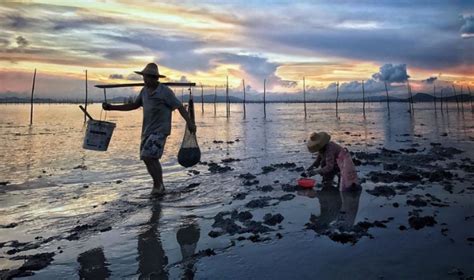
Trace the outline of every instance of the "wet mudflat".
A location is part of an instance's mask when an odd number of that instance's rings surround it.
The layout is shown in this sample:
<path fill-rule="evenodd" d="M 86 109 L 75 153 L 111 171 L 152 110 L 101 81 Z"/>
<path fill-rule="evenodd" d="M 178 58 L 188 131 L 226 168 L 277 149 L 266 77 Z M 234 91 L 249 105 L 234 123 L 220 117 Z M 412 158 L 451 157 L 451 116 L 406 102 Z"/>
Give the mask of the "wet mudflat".
<path fill-rule="evenodd" d="M 418 278 L 467 279 L 473 275 L 474 215 L 474 154 L 473 150 L 474 126 L 472 113 L 459 114 L 453 109 L 449 114 L 432 111 L 431 104 L 417 104 L 415 116 L 410 117 L 404 104 L 394 104 L 389 120 L 382 105 L 372 104 L 365 121 L 357 105 L 344 104 L 338 121 L 330 104 L 313 104 L 308 120 L 294 114 L 302 108 L 297 104 L 271 104 L 267 110 L 267 120 L 260 112 L 261 104 L 247 106 L 247 119 L 242 121 L 241 106 L 232 106 L 231 119 L 226 119 L 224 106 L 214 115 L 212 106 L 207 107 L 204 115 L 196 113 L 199 143 L 202 151 L 201 163 L 187 170 L 179 166 L 176 159 L 184 127 L 179 118 L 175 117 L 172 134 L 167 142 L 163 162 L 168 194 L 161 200 L 148 199 L 151 182 L 138 156 L 141 112 L 108 114 L 110 119 L 118 124 L 108 152 L 100 153 L 81 150 L 83 128 L 81 114 L 72 106 L 38 106 L 39 122 L 33 129 L 21 124 L 22 112 L 27 116 L 27 107 L 4 105 L 1 126 L 3 142 L 0 193 L 0 264 L 2 277 L 26 276 L 33 279 L 83 277 L 135 278 L 139 277 L 203 279 L 331 279 L 348 277 L 355 279 L 401 279 Z M 335 186 L 318 184 L 314 189 L 301 189 L 296 184 L 299 174 L 314 160 L 306 150 L 304 141 L 310 131 L 328 131 L 334 140 L 344 145 L 351 151 L 362 181 L 362 191 L 341 194 Z M 47 117 L 52 113 L 64 115 L 63 119 L 51 121 Z M 92 106 L 95 114 L 100 114 L 99 108 Z"/>

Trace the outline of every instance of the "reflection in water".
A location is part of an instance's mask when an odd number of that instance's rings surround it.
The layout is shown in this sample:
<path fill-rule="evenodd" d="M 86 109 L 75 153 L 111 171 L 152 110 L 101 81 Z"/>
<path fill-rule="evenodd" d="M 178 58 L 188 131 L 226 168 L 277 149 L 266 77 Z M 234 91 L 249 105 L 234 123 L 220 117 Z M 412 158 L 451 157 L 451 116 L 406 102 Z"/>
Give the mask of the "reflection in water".
<path fill-rule="evenodd" d="M 340 195 L 342 203 L 340 214 L 338 218 L 338 225 L 340 228 L 347 229 L 351 228 L 354 224 L 357 214 L 359 205 L 359 201 L 361 193 L 360 189 L 359 191 L 349 192 L 340 192 Z"/>
<path fill-rule="evenodd" d="M 118 123 L 108 153 L 99 153 L 82 149 L 83 133 L 83 115 L 76 105 L 39 106 L 35 113 L 35 124 L 31 129 L 25 125 L 30 109 L 22 105 L 0 105 L 0 158 L 4 159 L 0 168 L 0 179 L 11 183 L 0 188 L 0 201 L 0 225 L 16 221 L 24 223 L 16 231 L 16 239 L 28 241 L 32 233 L 47 230 L 48 235 L 61 234 L 65 228 L 75 228 L 77 220 L 82 220 L 83 215 L 99 215 L 105 210 L 128 209 L 129 205 L 118 198 L 134 197 L 144 192 L 145 188 L 134 188 L 148 183 L 148 176 L 137 156 L 141 125 L 142 112 L 110 112 L 109 119 Z M 225 119 L 225 104 L 218 106 L 217 119 L 212 116 L 212 107 L 203 115 L 196 115 L 200 124 L 199 141 L 207 161 L 219 162 L 225 157 L 231 157 L 242 161 L 233 165 L 236 171 L 214 176 L 208 173 L 206 165 L 195 168 L 205 176 L 199 176 L 199 181 L 207 188 L 197 188 L 193 194 L 172 205 L 169 219 L 175 221 L 180 217 L 189 214 L 186 205 L 202 205 L 202 211 L 212 213 L 215 207 L 208 202 L 227 202 L 228 195 L 240 190 L 240 179 L 234 179 L 234 174 L 260 171 L 260 167 L 275 163 L 293 162 L 299 166 L 305 165 L 310 159 L 303 141 L 310 132 L 323 128 L 335 134 L 335 141 L 343 140 L 354 151 L 364 151 L 364 137 L 371 144 L 381 144 L 388 149 L 407 148 L 411 139 L 422 145 L 421 149 L 433 142 L 437 142 L 465 150 L 468 157 L 472 154 L 468 147 L 473 131 L 472 126 L 473 114 L 465 114 L 465 119 L 456 120 L 454 111 L 450 110 L 449 115 L 438 112 L 438 119 L 434 118 L 433 111 L 425 108 L 425 104 L 417 104 L 416 119 L 411 120 L 404 103 L 391 103 L 391 117 L 389 121 L 381 116 L 387 112 L 381 109 L 367 115 L 367 121 L 363 123 L 359 104 L 346 103 L 340 104 L 340 120 L 334 119 L 332 104 L 313 104 L 308 107 L 308 119 L 305 123 L 300 113 L 301 104 L 269 104 L 268 121 L 264 122 L 261 113 L 261 104 L 247 104 L 247 121 L 241 123 L 239 114 L 233 113 L 229 119 Z M 138 245 L 139 274 L 144 276 L 170 277 L 165 270 L 169 267 L 163 248 L 173 247 L 161 241 L 164 230 L 177 234 L 171 228 L 175 223 L 158 222 L 161 211 L 159 205 L 152 210 L 150 223 L 144 226 L 138 234 L 128 230 L 122 237 L 134 247 Z M 341 194 L 335 189 L 317 191 L 304 190 L 321 199 L 321 216 L 316 217 L 324 228 L 334 228 L 334 222 L 339 220 L 351 225 L 357 214 L 358 197 L 346 199 L 346 193 Z M 176 185 L 180 186 L 189 179 L 188 173 L 178 166 L 175 157 L 181 144 L 183 124 L 181 119 L 175 115 L 173 119 L 173 132 L 168 141 L 164 159 L 165 171 Z M 213 140 L 233 140 L 237 138 L 241 141 L 228 146 L 214 144 Z M 101 108 L 99 104 L 88 107 L 94 116 L 99 116 Z M 283 177 L 277 172 L 267 176 L 269 181 L 274 174 L 283 183 L 294 179 Z M 127 262 L 131 252 L 120 252 L 116 258 Z M 59 271 L 65 266 L 50 266 L 50 271 Z M 9 229 L 2 229 L 0 236 L 10 234 Z M 367 152 L 378 152 L 377 147 L 371 147 Z M 416 133 L 424 137 L 411 138 Z M 101 204 L 106 197 L 109 204 Z M 225 184 L 220 183 L 220 179 L 227 180 Z M 112 183 L 120 179 L 122 184 Z M 381 107 L 374 102 L 375 109 Z M 2 251 L 0 257 L 7 258 Z M 373 169 L 366 165 L 365 170 Z"/>
<path fill-rule="evenodd" d="M 159 200 L 153 201 L 151 218 L 148 223 L 148 229 L 138 236 L 138 256 L 139 266 L 138 271 L 139 275 L 139 279 L 168 279 L 168 273 L 165 269 L 165 267 L 168 263 L 168 259 L 165 254 L 160 237 L 160 232 L 158 228 L 159 223 L 159 219 L 161 215 L 161 206 Z"/>
<path fill-rule="evenodd" d="M 183 266 L 183 274 L 182 279 L 193 279 L 195 272 L 194 263 L 197 261 L 191 257 L 195 254 L 196 247 L 200 237 L 200 230 L 198 225 L 196 221 L 192 221 L 191 224 L 185 226 L 181 228 L 177 231 L 176 237 L 178 242 L 180 246 L 184 268 Z"/>
<path fill-rule="evenodd" d="M 325 230 L 328 229 L 331 222 L 336 220 L 340 211 L 342 203 L 341 198 L 339 194 L 339 190 L 333 186 L 325 185 L 321 190 L 317 192 L 316 196 L 319 200 L 320 206 L 320 215 L 319 217 L 311 215 L 310 221 L 315 225 L 317 229 Z"/>
<path fill-rule="evenodd" d="M 316 196 L 319 200 L 321 210 L 319 216 L 311 215 L 310 221 L 314 226 L 315 231 L 319 233 L 324 233 L 328 230 L 334 229 L 345 230 L 349 230 L 354 224 L 357 215 L 361 191 L 349 192 L 341 192 L 336 188 L 330 185 L 324 185 L 322 189 L 316 193 Z"/>
<path fill-rule="evenodd" d="M 79 272 L 79 279 L 106 279 L 110 276 L 110 272 L 108 268 L 107 269 L 108 264 L 106 261 L 102 248 L 95 248 L 85 252 L 79 255 L 77 260 L 80 265 Z"/>

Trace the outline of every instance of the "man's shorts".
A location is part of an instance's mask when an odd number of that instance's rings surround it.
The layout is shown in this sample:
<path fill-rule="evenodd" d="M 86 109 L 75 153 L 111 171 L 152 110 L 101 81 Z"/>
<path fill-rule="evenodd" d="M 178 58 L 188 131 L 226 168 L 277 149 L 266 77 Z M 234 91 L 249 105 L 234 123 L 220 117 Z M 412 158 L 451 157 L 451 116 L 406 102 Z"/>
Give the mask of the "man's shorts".
<path fill-rule="evenodd" d="M 149 158 L 156 159 L 160 159 L 163 153 L 166 140 L 167 136 L 161 133 L 156 132 L 151 134 L 147 137 L 142 140 L 140 147 L 140 159 Z"/>

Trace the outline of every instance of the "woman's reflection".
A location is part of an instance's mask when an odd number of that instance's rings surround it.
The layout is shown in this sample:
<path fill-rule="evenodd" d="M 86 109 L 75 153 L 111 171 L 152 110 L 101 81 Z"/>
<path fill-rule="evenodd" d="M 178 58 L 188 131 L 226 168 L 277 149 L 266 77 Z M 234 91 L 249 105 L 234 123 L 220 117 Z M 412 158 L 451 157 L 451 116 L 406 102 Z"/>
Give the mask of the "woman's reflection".
<path fill-rule="evenodd" d="M 330 223 L 336 220 L 338 217 L 342 204 L 341 198 L 338 189 L 330 185 L 325 184 L 321 190 L 316 192 L 316 196 L 319 200 L 320 206 L 320 216 L 311 215 L 310 220 L 314 230 L 319 233 L 323 233 L 325 231 L 330 227 Z"/>
<path fill-rule="evenodd" d="M 193 279 L 195 271 L 194 264 L 196 260 L 195 258 L 192 258 L 195 253 L 196 248 L 200 237 L 200 230 L 198 224 L 193 219 L 189 224 L 185 225 L 178 230 L 176 236 L 178 242 L 180 246 L 182 256 L 183 266 L 183 274 L 182 279 Z"/>
<path fill-rule="evenodd" d="M 321 190 L 315 192 L 313 197 L 317 197 L 319 200 L 321 210 L 319 216 L 311 215 L 308 226 L 312 229 L 321 234 L 326 234 L 328 230 L 330 231 L 335 229 L 342 230 L 348 230 L 353 227 L 357 215 L 361 191 L 341 192 L 335 187 L 331 185 L 323 185 Z M 305 193 L 306 195 L 310 195 L 310 193 Z"/>
<path fill-rule="evenodd" d="M 79 279 L 107 279 L 110 275 L 110 270 L 108 269 L 108 265 L 102 248 L 98 247 L 100 248 L 95 248 L 85 252 L 81 253 L 78 257 L 77 261 L 79 262 L 80 266 L 78 273 L 79 275 Z"/>
<path fill-rule="evenodd" d="M 161 215 L 161 206 L 159 200 L 154 200 L 152 206 L 152 213 L 148 225 L 148 229 L 138 236 L 138 256 L 139 266 L 138 271 L 139 275 L 139 279 L 168 279 L 168 272 L 164 269 L 168 263 L 168 259 L 166 256 L 161 242 L 159 228 L 159 219 Z"/>

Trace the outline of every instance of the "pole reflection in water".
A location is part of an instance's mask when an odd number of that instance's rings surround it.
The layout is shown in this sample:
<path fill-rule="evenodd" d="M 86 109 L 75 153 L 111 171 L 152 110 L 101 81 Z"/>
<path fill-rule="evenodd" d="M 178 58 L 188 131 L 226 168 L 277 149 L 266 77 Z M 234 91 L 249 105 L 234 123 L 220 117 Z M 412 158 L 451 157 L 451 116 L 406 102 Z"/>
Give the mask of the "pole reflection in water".
<path fill-rule="evenodd" d="M 159 221 L 161 214 L 161 207 L 159 199 L 152 202 L 152 212 L 151 217 L 148 223 L 148 229 L 138 236 L 138 258 L 139 266 L 138 271 L 139 275 L 139 279 L 168 279 L 168 272 L 164 269 L 168 263 L 168 259 L 164 251 L 160 237 L 159 225 Z"/>
<path fill-rule="evenodd" d="M 185 225 L 178 230 L 176 236 L 178 243 L 179 243 L 182 256 L 183 270 L 183 274 L 182 279 L 194 279 L 195 270 L 194 265 L 197 259 L 192 257 L 195 253 L 198 242 L 200 238 L 200 229 L 196 221 L 193 220 L 189 225 Z"/>

